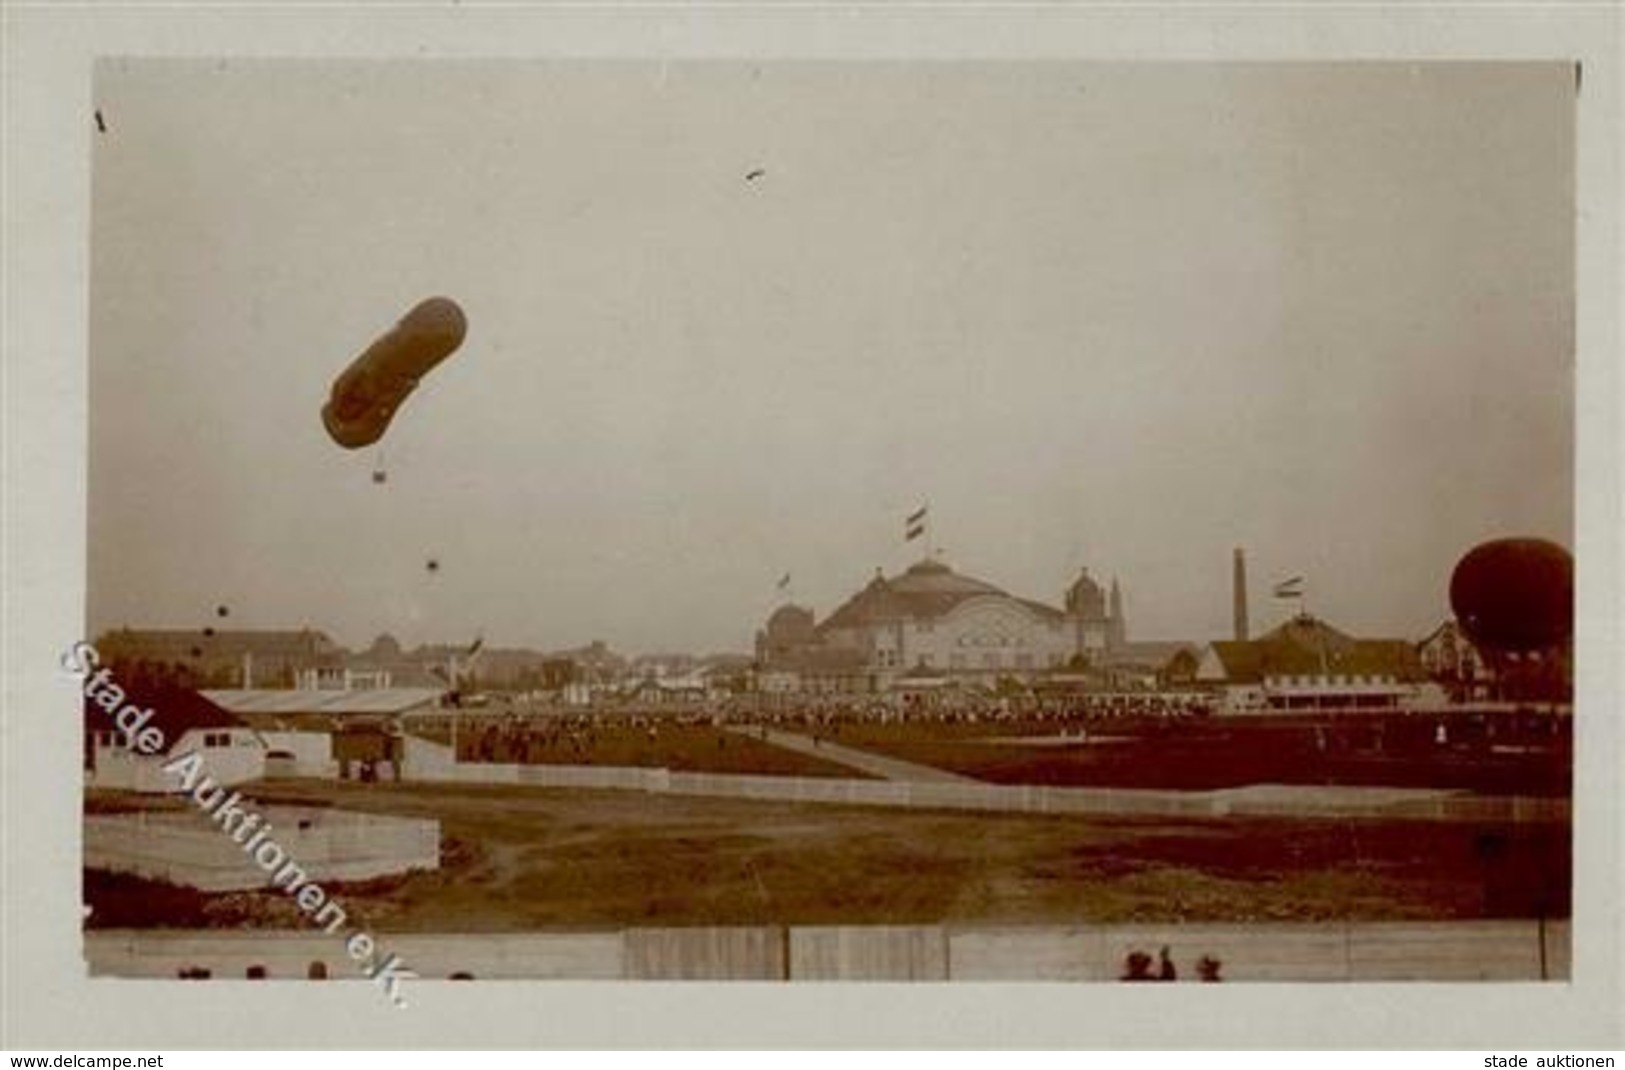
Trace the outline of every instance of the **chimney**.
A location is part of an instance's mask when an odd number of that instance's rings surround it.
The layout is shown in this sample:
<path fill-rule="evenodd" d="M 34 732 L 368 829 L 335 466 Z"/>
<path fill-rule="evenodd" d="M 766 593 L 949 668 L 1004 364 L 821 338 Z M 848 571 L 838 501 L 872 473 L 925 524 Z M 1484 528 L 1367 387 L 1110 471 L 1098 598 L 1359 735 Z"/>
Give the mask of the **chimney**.
<path fill-rule="evenodd" d="M 1233 561 L 1233 638 L 1238 641 L 1246 641 L 1250 638 L 1248 612 L 1246 571 L 1244 550 L 1239 547 L 1234 550 Z"/>

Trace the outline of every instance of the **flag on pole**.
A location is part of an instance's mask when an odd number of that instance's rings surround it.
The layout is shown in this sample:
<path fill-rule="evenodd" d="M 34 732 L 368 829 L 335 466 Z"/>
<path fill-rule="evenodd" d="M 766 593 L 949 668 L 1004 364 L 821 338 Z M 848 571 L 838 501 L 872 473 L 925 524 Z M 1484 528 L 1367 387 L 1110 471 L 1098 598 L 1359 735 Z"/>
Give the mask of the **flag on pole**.
<path fill-rule="evenodd" d="M 782 592 L 788 589 L 791 581 L 791 574 L 787 572 L 783 576 L 777 583 L 777 589 Z"/>
<path fill-rule="evenodd" d="M 905 521 L 905 541 L 911 541 L 923 535 L 926 529 L 925 522 L 928 510 L 927 506 L 923 506 L 908 516 Z"/>
<path fill-rule="evenodd" d="M 1274 587 L 1274 595 L 1278 598 L 1302 598 L 1304 579 L 1301 575 L 1277 583 Z"/>

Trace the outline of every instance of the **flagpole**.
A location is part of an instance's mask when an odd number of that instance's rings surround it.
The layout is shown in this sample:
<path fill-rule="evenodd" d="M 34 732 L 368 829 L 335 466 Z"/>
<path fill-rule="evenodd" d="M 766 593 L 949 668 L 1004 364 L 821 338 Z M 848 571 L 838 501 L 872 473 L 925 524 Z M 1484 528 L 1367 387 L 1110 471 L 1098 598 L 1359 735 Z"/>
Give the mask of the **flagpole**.
<path fill-rule="evenodd" d="M 920 537 L 926 540 L 924 559 L 929 560 L 935 559 L 930 538 L 929 501 L 926 501 L 917 509 L 905 517 L 905 546 Z"/>

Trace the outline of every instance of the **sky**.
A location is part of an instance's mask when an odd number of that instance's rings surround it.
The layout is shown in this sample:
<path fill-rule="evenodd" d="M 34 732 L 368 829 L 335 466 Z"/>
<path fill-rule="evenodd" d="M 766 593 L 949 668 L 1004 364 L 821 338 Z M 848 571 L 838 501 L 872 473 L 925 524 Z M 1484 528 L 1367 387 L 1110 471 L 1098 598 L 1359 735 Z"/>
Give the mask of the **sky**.
<path fill-rule="evenodd" d="M 1255 632 L 1297 607 L 1268 598 L 1271 580 L 1304 575 L 1310 610 L 1353 634 L 1419 638 L 1447 616 L 1449 570 L 1478 541 L 1517 534 L 1574 545 L 1574 83 L 1566 64 L 720 63 L 107 60 L 96 67 L 90 302 L 89 628 L 215 626 L 316 627 L 355 647 L 386 631 L 407 645 L 484 635 L 490 644 L 558 649 L 600 638 L 623 652 L 747 650 L 790 573 L 792 598 L 825 615 L 881 569 L 896 573 L 931 548 L 956 569 L 1053 605 L 1080 568 L 1123 584 L 1130 637 L 1205 640 L 1229 635 L 1231 549 L 1247 549 Z M 403 406 L 379 447 L 348 452 L 326 436 L 319 414 L 334 377 L 409 308 L 431 294 L 454 298 L 468 315 L 468 337 Z M 903 517 L 928 503 L 929 541 L 903 542 Z"/>

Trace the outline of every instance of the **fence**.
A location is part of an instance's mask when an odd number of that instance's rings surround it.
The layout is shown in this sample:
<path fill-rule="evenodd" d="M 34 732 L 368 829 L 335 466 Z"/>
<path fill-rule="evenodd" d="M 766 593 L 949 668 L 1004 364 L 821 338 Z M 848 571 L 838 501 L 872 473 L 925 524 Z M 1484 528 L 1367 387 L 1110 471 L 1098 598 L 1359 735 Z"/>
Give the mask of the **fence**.
<path fill-rule="evenodd" d="M 1225 982 L 1563 981 L 1570 975 L 1570 924 L 1566 919 L 1456 922 L 1133 926 L 775 926 L 481 934 L 379 934 L 380 943 L 428 981 L 465 974 L 476 979 L 839 981 L 1023 981 L 1114 982 L 1122 976 L 1127 955 L 1140 950 L 1154 959 L 1165 946 L 1181 980 L 1195 980 L 1200 958 L 1216 959 Z M 255 965 L 273 979 L 307 978 L 316 963 L 332 978 L 353 978 L 339 942 L 318 932 L 288 931 L 209 933 L 124 930 L 86 933 L 86 956 L 93 975 L 176 978 L 183 971 L 207 971 L 212 978 L 241 978 Z"/>
<path fill-rule="evenodd" d="M 409 736 L 403 778 L 420 781 L 616 790 L 770 801 L 1023 813 L 1195 816 L 1383 817 L 1456 822 L 1503 821 L 1518 823 L 1569 819 L 1568 799 L 1473 795 L 1469 793 L 1421 789 L 1288 787 L 1274 785 L 1201 792 L 858 779 L 675 772 L 664 768 L 455 762 L 447 747 Z"/>

